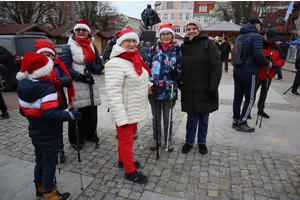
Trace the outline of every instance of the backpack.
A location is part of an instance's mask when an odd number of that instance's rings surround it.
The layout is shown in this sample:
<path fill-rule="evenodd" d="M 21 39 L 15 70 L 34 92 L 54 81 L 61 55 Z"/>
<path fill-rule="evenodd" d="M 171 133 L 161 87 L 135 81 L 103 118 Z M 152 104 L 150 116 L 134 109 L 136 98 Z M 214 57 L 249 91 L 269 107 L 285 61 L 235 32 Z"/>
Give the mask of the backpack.
<path fill-rule="evenodd" d="M 252 33 L 248 33 L 243 39 L 238 41 L 235 43 L 231 52 L 231 62 L 233 66 L 237 68 L 242 66 L 252 55 L 252 54 L 244 61 L 243 62 L 242 55 L 242 47 L 243 49 L 242 44 L 243 40 L 250 34 Z"/>

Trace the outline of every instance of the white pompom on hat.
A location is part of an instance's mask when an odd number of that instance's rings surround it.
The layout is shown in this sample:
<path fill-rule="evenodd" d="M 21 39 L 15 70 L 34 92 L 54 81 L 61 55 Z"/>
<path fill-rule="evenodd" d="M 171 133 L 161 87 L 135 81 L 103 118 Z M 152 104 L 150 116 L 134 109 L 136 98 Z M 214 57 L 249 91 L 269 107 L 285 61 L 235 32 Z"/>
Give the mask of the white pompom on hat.
<path fill-rule="evenodd" d="M 75 34 L 75 30 L 79 28 L 83 28 L 87 30 L 88 30 L 89 34 L 91 34 L 91 31 L 90 26 L 88 22 L 89 21 L 84 20 L 80 20 L 82 21 L 76 22 L 78 23 L 74 26 L 73 31 Z"/>
<path fill-rule="evenodd" d="M 16 79 L 20 81 L 24 79 L 33 78 L 39 78 L 45 76 L 49 76 L 52 70 L 53 66 L 53 61 L 49 58 L 41 54 L 30 52 L 26 54 L 25 54 L 22 61 L 21 70 L 17 73 L 16 78 Z"/>
<path fill-rule="evenodd" d="M 135 32 L 130 26 L 129 28 L 123 29 L 125 30 L 118 31 L 119 38 L 117 39 L 116 43 L 119 45 L 121 45 L 122 42 L 127 39 L 132 39 L 136 41 L 137 41 L 138 45 L 140 41 L 139 42 L 139 38 L 138 36 Z"/>
<path fill-rule="evenodd" d="M 54 47 L 49 41 L 45 40 L 37 40 L 35 43 L 34 48 L 36 49 L 36 53 L 49 52 L 54 56 L 56 56 L 57 52 L 55 51 Z"/>
<path fill-rule="evenodd" d="M 167 31 L 171 32 L 173 34 L 173 38 L 175 38 L 175 32 L 173 28 L 171 23 L 166 24 L 162 25 L 161 25 L 159 29 L 159 36 L 160 36 L 162 32 Z"/>

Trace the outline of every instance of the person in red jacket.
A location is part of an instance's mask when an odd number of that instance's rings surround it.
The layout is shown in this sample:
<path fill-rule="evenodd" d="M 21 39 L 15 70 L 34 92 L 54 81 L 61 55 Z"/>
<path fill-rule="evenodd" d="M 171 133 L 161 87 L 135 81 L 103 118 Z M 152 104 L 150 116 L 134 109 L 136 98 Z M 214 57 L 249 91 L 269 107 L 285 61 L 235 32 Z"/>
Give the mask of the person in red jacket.
<path fill-rule="evenodd" d="M 271 81 L 274 76 L 275 70 L 282 67 L 285 63 L 285 56 L 280 48 L 276 43 L 275 45 L 275 41 L 277 41 L 276 32 L 275 30 L 268 30 L 263 37 L 264 38 L 263 45 L 263 52 L 267 59 L 273 64 L 271 69 L 268 68 L 268 66 L 262 66 L 258 75 L 257 74 L 256 92 L 261 86 L 260 94 L 258 102 L 258 110 L 257 114 L 260 115 L 265 118 L 270 118 L 270 117 L 264 110 L 268 91 L 271 84 Z"/>

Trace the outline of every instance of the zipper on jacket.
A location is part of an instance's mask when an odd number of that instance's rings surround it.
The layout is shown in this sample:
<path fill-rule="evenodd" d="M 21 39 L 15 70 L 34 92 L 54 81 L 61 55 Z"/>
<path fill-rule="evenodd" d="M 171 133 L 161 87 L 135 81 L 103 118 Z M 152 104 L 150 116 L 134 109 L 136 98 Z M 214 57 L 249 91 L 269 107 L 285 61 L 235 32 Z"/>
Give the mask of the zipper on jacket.
<path fill-rule="evenodd" d="M 193 43 L 191 41 L 191 45 L 192 47 L 190 48 L 191 52 L 190 61 L 191 73 L 191 77 L 192 83 L 191 81 L 192 89 L 191 87 L 192 91 L 192 113 L 193 115 L 195 110 L 194 105 L 194 91 L 193 87 L 194 89 L 193 84 L 193 67 L 192 65 L 193 61 L 192 63 L 193 59 L 193 49 L 192 51 L 193 47 Z"/>

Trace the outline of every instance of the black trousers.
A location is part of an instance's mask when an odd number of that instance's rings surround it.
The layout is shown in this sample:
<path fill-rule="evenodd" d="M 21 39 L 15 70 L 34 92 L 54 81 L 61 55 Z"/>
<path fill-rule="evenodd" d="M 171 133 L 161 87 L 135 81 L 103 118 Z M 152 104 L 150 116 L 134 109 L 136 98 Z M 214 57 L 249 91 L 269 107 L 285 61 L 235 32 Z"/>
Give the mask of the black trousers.
<path fill-rule="evenodd" d="M 78 121 L 78 129 L 79 139 L 79 143 L 82 144 L 84 143 L 84 140 L 89 140 L 94 137 L 97 137 L 95 130 L 96 130 L 97 124 L 97 106 L 94 106 L 94 115 L 92 112 L 92 107 L 90 106 L 86 106 L 88 107 L 80 108 L 77 110 L 81 112 L 81 121 Z M 69 142 L 72 144 L 77 144 L 76 139 L 76 127 L 74 121 L 69 121 L 68 128 L 68 132 Z M 93 125 L 94 123 L 94 127 Z"/>
<path fill-rule="evenodd" d="M 0 109 L 2 112 L 3 113 L 7 112 L 7 107 L 5 103 L 2 95 L 0 91 Z"/>
<path fill-rule="evenodd" d="M 256 93 L 258 91 L 259 87 L 261 88 L 258 102 L 258 110 L 259 112 L 263 112 L 265 107 L 265 102 L 267 97 L 268 91 L 270 87 L 272 81 L 271 80 L 273 79 L 269 79 L 267 82 L 267 79 L 261 80 L 262 79 L 257 79 L 256 89 Z"/>
<path fill-rule="evenodd" d="M 283 77 L 282 78 L 282 73 L 281 68 L 279 68 L 275 70 L 274 76 L 274 78 L 277 73 L 278 75 L 278 79 L 282 79 Z"/>
<path fill-rule="evenodd" d="M 294 93 L 297 92 L 298 89 L 300 85 L 300 70 L 297 70 L 297 72 L 295 76 L 295 78 L 293 84 L 292 91 L 290 92 Z"/>
<path fill-rule="evenodd" d="M 225 69 L 226 73 L 228 70 L 228 56 L 222 56 L 222 66 L 224 61 L 225 63 Z"/>

